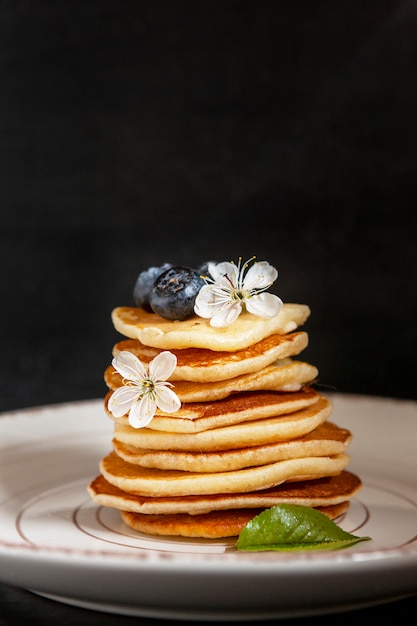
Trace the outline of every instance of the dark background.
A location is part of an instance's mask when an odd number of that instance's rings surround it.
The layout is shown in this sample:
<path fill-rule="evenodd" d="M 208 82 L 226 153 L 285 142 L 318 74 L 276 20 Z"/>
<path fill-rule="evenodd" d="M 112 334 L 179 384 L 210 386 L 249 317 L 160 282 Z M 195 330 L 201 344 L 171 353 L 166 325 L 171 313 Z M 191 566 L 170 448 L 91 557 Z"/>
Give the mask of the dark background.
<path fill-rule="evenodd" d="M 0 261 L 1 311 L 0 410 L 98 397 L 106 393 L 102 376 L 117 337 L 109 319 L 112 307 L 132 304 L 132 289 L 139 271 L 166 261 L 194 266 L 207 259 L 228 260 L 255 256 L 272 262 L 280 272 L 275 290 L 285 301 L 308 303 L 313 311 L 307 325 L 311 344 L 302 356 L 320 368 L 320 385 L 335 391 L 416 399 L 416 330 L 417 2 L 392 1 L 241 2 L 237 1 L 58 1 L 0 0 Z"/>

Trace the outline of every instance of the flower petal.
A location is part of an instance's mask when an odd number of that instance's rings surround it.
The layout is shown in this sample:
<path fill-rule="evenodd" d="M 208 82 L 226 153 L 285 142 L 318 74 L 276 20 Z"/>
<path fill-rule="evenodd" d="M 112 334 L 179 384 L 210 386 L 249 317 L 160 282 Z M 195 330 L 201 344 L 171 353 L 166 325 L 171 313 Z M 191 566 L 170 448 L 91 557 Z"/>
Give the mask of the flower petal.
<path fill-rule="evenodd" d="M 146 427 L 150 423 L 154 416 L 156 409 L 156 404 L 149 394 L 148 394 L 143 397 L 136 403 L 132 407 L 129 413 L 129 424 L 134 428 L 139 428 Z"/>
<path fill-rule="evenodd" d="M 212 304 L 216 302 L 215 292 L 212 285 L 207 284 L 202 287 L 196 297 L 195 303 Z"/>
<path fill-rule="evenodd" d="M 201 288 L 196 298 L 194 308 L 195 314 L 201 317 L 210 319 L 210 325 L 214 327 L 224 327 L 233 323 L 244 309 L 255 315 L 263 317 L 272 317 L 278 314 L 283 304 L 281 300 L 273 294 L 263 294 L 273 283 L 278 275 L 278 271 L 266 261 L 254 262 L 256 256 L 243 263 L 240 257 L 237 265 L 231 262 L 209 263 L 208 270 L 211 278 L 206 277 L 206 285 Z"/>
<path fill-rule="evenodd" d="M 245 301 L 247 311 L 259 317 L 273 317 L 279 314 L 283 305 L 282 300 L 276 295 L 265 292 L 247 299 Z"/>
<path fill-rule="evenodd" d="M 158 354 L 149 364 L 149 376 L 154 382 L 160 380 L 167 380 L 171 376 L 175 369 L 177 364 L 177 357 L 172 353 L 168 351 L 165 351 Z"/>
<path fill-rule="evenodd" d="M 207 285 L 202 287 L 196 298 L 194 306 L 194 310 L 197 315 L 204 318 L 210 318 L 227 303 L 230 298 L 229 297 L 221 298 L 216 294 L 211 285 Z"/>
<path fill-rule="evenodd" d="M 210 321 L 210 325 L 214 327 L 225 327 L 233 323 L 238 317 L 242 311 L 242 307 L 241 303 L 236 301 L 237 302 L 232 302 L 227 306 L 222 308 L 217 312 L 213 315 Z"/>
<path fill-rule="evenodd" d="M 238 269 L 236 265 L 232 263 L 228 262 L 221 262 L 216 265 L 210 266 L 210 272 L 214 280 L 219 287 L 229 290 L 232 286 L 235 287 L 237 286 L 238 273 Z"/>
<path fill-rule="evenodd" d="M 142 380 L 147 374 L 146 369 L 140 360 L 133 354 L 127 351 L 121 351 L 112 361 L 113 366 L 123 378 L 133 381 Z"/>
<path fill-rule="evenodd" d="M 278 271 L 266 261 L 257 262 L 250 267 L 245 276 L 244 281 L 244 286 L 245 290 L 262 289 L 267 287 L 275 281 L 278 275 Z"/>
<path fill-rule="evenodd" d="M 132 386 L 123 386 L 116 389 L 111 396 L 108 402 L 108 408 L 115 418 L 118 418 L 126 414 L 134 403 L 135 403 L 139 395 L 137 388 Z"/>
<path fill-rule="evenodd" d="M 177 395 L 165 384 L 161 384 L 156 386 L 155 390 L 156 394 L 156 403 L 158 408 L 165 413 L 173 413 L 179 410 L 181 406 L 181 403 Z"/>
<path fill-rule="evenodd" d="M 213 279 L 214 277 L 213 273 L 217 272 L 216 271 L 216 267 L 217 263 L 211 262 L 209 262 L 207 267 L 208 271 L 208 273 Z"/>

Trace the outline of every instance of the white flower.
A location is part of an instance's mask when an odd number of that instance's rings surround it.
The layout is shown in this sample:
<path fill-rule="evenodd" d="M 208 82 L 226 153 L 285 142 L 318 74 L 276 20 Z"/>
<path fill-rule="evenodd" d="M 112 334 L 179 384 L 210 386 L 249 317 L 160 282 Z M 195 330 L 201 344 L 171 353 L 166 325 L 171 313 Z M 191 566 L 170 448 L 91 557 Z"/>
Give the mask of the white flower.
<path fill-rule="evenodd" d="M 254 256 L 242 265 L 240 257 L 237 267 L 233 262 L 209 263 L 208 268 L 211 277 L 204 277 L 206 284 L 201 289 L 196 298 L 194 309 L 197 316 L 210 319 L 210 325 L 216 327 L 226 327 L 235 321 L 241 312 L 245 310 L 259 317 L 273 317 L 279 313 L 283 305 L 282 301 L 278 296 L 264 292 L 271 286 L 278 276 L 277 270 L 266 261 L 256 262 L 249 268 L 250 262 L 255 260 Z"/>
<path fill-rule="evenodd" d="M 109 400 L 108 407 L 115 418 L 121 417 L 129 411 L 129 422 L 132 427 L 139 428 L 147 426 L 153 418 L 157 408 L 166 413 L 172 413 L 177 411 L 181 405 L 179 398 L 170 388 L 172 384 L 166 381 L 172 375 L 177 363 L 177 357 L 169 351 L 159 353 L 149 364 L 147 369 L 135 355 L 127 351 L 121 351 L 112 361 L 112 365 L 123 378 L 123 386 L 115 390 Z"/>

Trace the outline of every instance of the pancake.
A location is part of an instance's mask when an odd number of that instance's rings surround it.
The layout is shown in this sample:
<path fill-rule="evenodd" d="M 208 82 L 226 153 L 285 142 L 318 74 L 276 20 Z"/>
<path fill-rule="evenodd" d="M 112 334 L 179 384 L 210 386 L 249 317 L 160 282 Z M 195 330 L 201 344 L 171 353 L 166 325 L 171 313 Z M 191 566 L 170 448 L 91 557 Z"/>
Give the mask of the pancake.
<path fill-rule="evenodd" d="M 306 480 L 339 474 L 348 465 L 350 458 L 345 454 L 341 454 L 330 457 L 313 457 L 297 458 L 264 465 L 226 472 L 204 473 L 163 470 L 146 468 L 126 462 L 113 451 L 103 458 L 100 463 L 100 472 L 108 482 L 122 490 L 131 493 L 156 497 L 194 495 L 224 493 L 237 493 L 269 488 L 286 481 Z"/>
<path fill-rule="evenodd" d="M 263 318 L 243 310 L 229 326 L 210 326 L 210 320 L 196 316 L 183 320 L 172 321 L 138 307 L 116 307 L 111 314 L 114 327 L 124 338 L 113 345 L 113 357 L 124 351 L 136 356 L 140 364 L 130 357 L 122 368 L 126 381 L 111 364 L 105 369 L 104 378 L 108 391 L 104 400 L 105 411 L 113 423 L 112 450 L 99 461 L 99 475 L 88 484 L 88 494 L 97 505 L 118 509 L 124 523 L 137 532 L 155 536 L 219 539 L 236 537 L 253 517 L 276 504 L 291 503 L 318 509 L 334 520 L 348 510 L 351 498 L 361 487 L 361 480 L 346 469 L 350 461 L 347 452 L 353 433 L 329 420 L 333 409 L 332 402 L 312 388 L 318 377 L 318 368 L 296 357 L 308 346 L 308 334 L 299 328 L 310 316 L 308 305 L 284 303 L 278 315 Z M 247 292 L 238 294 L 247 302 L 268 275 L 248 276 Z M 268 295 L 250 303 L 253 311 L 268 315 L 272 298 Z M 114 416 L 107 407 L 115 389 L 131 384 L 133 389 L 123 388 Z M 129 424 L 129 413 L 119 416 L 128 407 L 134 410 L 146 426 L 134 428 Z M 166 385 L 177 395 L 180 406 L 174 413 L 167 413 L 170 407 Z M 163 351 L 172 351 L 170 357 L 152 362 Z M 209 305 L 225 295 L 220 291 Z"/>
<path fill-rule="evenodd" d="M 231 326 L 220 328 L 211 327 L 209 320 L 194 316 L 189 319 L 181 321 L 173 321 L 165 319 L 154 313 L 148 313 L 144 309 L 132 307 L 116 307 L 112 312 L 113 325 L 118 332 L 128 338 L 137 339 L 145 345 L 166 350 L 172 350 L 188 348 L 200 348 L 218 351 L 228 351 L 232 352 L 246 348 L 273 334 L 285 334 L 294 331 L 306 321 L 310 314 L 310 308 L 306 305 L 285 303 L 279 314 L 271 318 L 262 318 L 246 312 L 241 314 Z"/>
<path fill-rule="evenodd" d="M 220 510 L 258 508 L 266 509 L 281 503 L 290 503 L 310 507 L 324 507 L 349 502 L 362 486 L 361 480 L 350 471 L 344 470 L 336 476 L 326 477 L 306 481 L 288 482 L 282 483 L 272 488 L 243 493 L 229 494 L 219 494 L 154 497 L 133 494 L 126 492 L 111 484 L 101 474 L 92 480 L 88 488 L 89 493 L 93 500 L 99 505 L 146 515 L 187 514 L 194 516 Z"/>
<path fill-rule="evenodd" d="M 210 382 L 232 378 L 240 375 L 258 371 L 279 359 L 297 355 L 308 346 L 308 334 L 302 331 L 282 335 L 273 334 L 246 348 L 233 352 L 217 351 L 200 348 L 170 349 L 177 359 L 176 369 L 170 378 L 172 382 L 180 380 L 199 382 Z M 131 352 L 146 365 L 162 351 L 160 349 L 146 346 L 136 339 L 125 339 L 115 344 L 113 351 L 113 357 L 123 351 Z"/>
<path fill-rule="evenodd" d="M 118 441 L 137 448 L 157 450 L 180 450 L 200 452 L 237 449 L 247 446 L 261 445 L 279 441 L 287 441 L 304 435 L 312 431 L 328 419 L 332 411 L 332 404 L 329 399 L 321 396 L 315 404 L 294 413 L 268 418 L 260 419 L 194 433 L 186 433 L 159 431 L 147 427 L 138 429 L 125 424 L 115 423 L 114 428 L 114 438 Z"/>
<path fill-rule="evenodd" d="M 299 391 L 304 385 L 311 384 L 319 374 L 316 367 L 302 361 L 287 359 L 282 359 L 268 366 L 257 372 L 246 374 L 230 379 L 213 382 L 201 383 L 186 381 L 178 381 L 174 383 L 173 389 L 181 402 L 209 402 L 225 398 L 233 393 L 245 391 L 270 390 L 281 391 Z M 114 390 L 123 384 L 121 375 L 110 365 L 105 371 L 104 379 L 108 387 Z"/>
<path fill-rule="evenodd" d="M 228 471 L 266 464 L 288 459 L 315 456 L 332 456 L 344 453 L 351 440 L 351 433 L 347 429 L 343 429 L 330 422 L 324 422 L 310 433 L 302 437 L 288 441 L 273 443 L 230 450 L 224 450 L 212 452 L 202 452 L 154 450 L 137 448 L 117 440 L 113 441 L 114 449 L 118 456 L 130 463 L 144 467 L 171 470 L 178 470 L 200 472 L 215 472 Z"/>
<path fill-rule="evenodd" d="M 155 536 L 169 536 L 210 539 L 219 539 L 233 537 L 237 537 L 246 525 L 257 515 L 265 509 L 230 509 L 226 511 L 216 511 L 199 515 L 178 514 L 158 515 L 146 515 L 124 511 L 119 512 L 125 524 L 136 531 Z M 349 501 L 326 507 L 315 507 L 331 519 L 335 519 L 345 513 L 349 507 Z"/>
<path fill-rule="evenodd" d="M 283 392 L 265 391 L 244 392 L 232 394 L 225 399 L 207 403 L 184 403 L 176 413 L 168 414 L 158 411 L 148 426 L 151 430 L 160 430 L 168 432 L 194 433 L 252 420 L 293 413 L 316 403 L 320 398 L 318 392 L 309 387 L 305 387 L 298 392 L 287 393 Z M 129 425 L 127 414 L 116 419 L 108 409 L 108 401 L 112 392 L 108 392 L 104 402 L 105 409 L 109 417 L 120 424 Z"/>

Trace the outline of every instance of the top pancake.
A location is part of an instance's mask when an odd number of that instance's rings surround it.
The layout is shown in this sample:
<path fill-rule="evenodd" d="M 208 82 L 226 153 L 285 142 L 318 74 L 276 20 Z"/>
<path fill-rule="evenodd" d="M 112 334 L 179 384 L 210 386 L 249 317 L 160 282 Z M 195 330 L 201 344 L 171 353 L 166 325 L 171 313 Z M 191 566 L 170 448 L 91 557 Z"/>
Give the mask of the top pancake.
<path fill-rule="evenodd" d="M 310 309 L 307 305 L 285 303 L 279 314 L 271 318 L 262 318 L 246 312 L 242 314 L 229 327 L 217 328 L 210 326 L 209 320 L 195 316 L 189 319 L 181 321 L 175 321 L 167 320 L 154 313 L 149 313 L 140 308 L 132 307 L 117 307 L 112 312 L 112 319 L 115 329 L 128 338 L 137 339 L 145 345 L 166 350 L 192 348 L 200 348 L 221 351 L 234 351 L 243 349 L 273 334 L 285 334 L 293 331 L 307 320 L 310 314 Z"/>
<path fill-rule="evenodd" d="M 258 371 L 277 360 L 297 355 L 308 346 L 308 334 L 302 331 L 281 335 L 275 333 L 245 348 L 231 352 L 198 348 L 170 349 L 177 359 L 176 369 L 169 379 L 173 381 L 185 380 L 196 382 L 212 382 L 232 378 L 244 374 Z M 113 349 L 113 356 L 117 356 L 122 351 L 127 351 L 132 353 L 146 365 L 160 353 L 161 349 L 143 345 L 138 339 L 127 339 L 117 342 Z"/>

